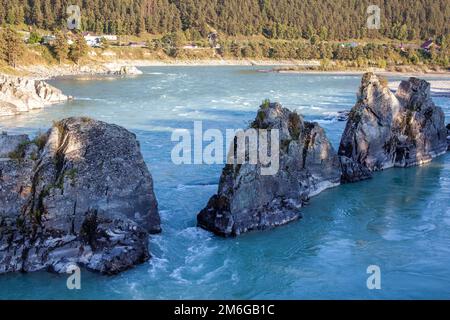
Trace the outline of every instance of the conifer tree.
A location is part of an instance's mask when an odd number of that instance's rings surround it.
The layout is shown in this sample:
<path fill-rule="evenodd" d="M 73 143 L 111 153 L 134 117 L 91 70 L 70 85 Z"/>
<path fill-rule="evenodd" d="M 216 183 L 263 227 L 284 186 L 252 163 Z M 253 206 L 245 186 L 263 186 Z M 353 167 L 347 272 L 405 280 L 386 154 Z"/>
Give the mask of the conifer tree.
<path fill-rule="evenodd" d="M 56 57 L 59 61 L 59 63 L 60 63 L 66 59 L 67 59 L 69 51 L 69 46 L 67 42 L 67 39 L 63 32 L 59 31 L 60 32 L 57 32 L 55 41 L 53 47 Z"/>
<path fill-rule="evenodd" d="M 77 63 L 81 60 L 80 59 L 86 56 L 88 52 L 89 48 L 84 38 L 81 33 L 78 33 L 74 42 L 71 46 L 70 48 L 69 55 L 70 59 L 76 63 Z"/>
<path fill-rule="evenodd" d="M 3 40 L 1 44 L 1 50 L 3 53 L 4 59 L 10 66 L 15 67 L 17 62 L 23 54 L 24 50 L 24 45 L 23 41 L 16 31 L 11 28 L 7 28 L 3 32 L 2 36 Z"/>

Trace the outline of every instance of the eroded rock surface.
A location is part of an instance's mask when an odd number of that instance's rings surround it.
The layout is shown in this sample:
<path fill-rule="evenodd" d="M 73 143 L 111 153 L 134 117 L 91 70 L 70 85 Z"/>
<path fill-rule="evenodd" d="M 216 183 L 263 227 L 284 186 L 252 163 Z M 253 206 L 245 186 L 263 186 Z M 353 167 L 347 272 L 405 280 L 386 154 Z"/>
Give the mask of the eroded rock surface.
<path fill-rule="evenodd" d="M 109 274 L 120 272 L 148 259 L 148 234 L 160 232 L 160 221 L 151 176 L 145 164 L 135 135 L 118 126 L 86 118 L 69 118 L 56 123 L 47 133 L 31 141 L 25 136 L 0 135 L 0 273 L 22 271 L 48 270 L 58 272 L 65 272 L 68 265 L 75 263 L 93 270 Z M 17 146 L 14 150 L 6 144 Z"/>
<path fill-rule="evenodd" d="M 407 81 L 402 81 L 395 95 L 389 89 L 386 82 L 372 73 L 368 73 L 363 76 L 356 103 L 350 112 L 348 121 L 340 143 L 339 155 L 347 158 L 347 161 L 353 161 L 370 171 L 375 171 L 393 167 L 406 167 L 423 164 L 446 152 L 447 146 L 443 111 L 433 103 L 430 93 L 430 83 L 416 78 L 411 78 Z M 344 172 L 343 177 L 347 177 L 348 181 L 357 180 L 361 172 L 347 171 L 343 166 Z M 355 164 L 346 167 L 353 168 Z"/>
<path fill-rule="evenodd" d="M 348 115 L 348 121 L 340 143 L 338 156 L 334 151 L 319 124 L 304 121 L 302 117 L 275 103 L 262 105 L 251 127 L 258 129 L 278 129 L 280 133 L 280 164 L 278 174 L 266 176 L 260 173 L 261 166 L 248 164 L 230 164 L 225 166 L 222 173 L 217 194 L 211 197 L 207 205 L 198 215 L 197 220 L 199 226 L 222 236 L 234 236 L 251 230 L 264 229 L 287 223 L 301 217 L 300 208 L 309 198 L 325 189 L 339 184 L 364 180 L 372 177 L 372 172 L 392 167 L 407 167 L 425 163 L 446 152 L 449 147 L 447 135 L 450 129 L 445 127 L 443 111 L 432 102 L 429 82 L 414 78 L 401 82 L 396 94 L 391 93 L 385 80 L 371 73 L 367 73 L 363 76 L 356 103 Z"/>
<path fill-rule="evenodd" d="M 251 127 L 255 129 L 278 129 L 280 138 L 279 169 L 275 175 L 261 175 L 261 164 L 229 164 L 225 166 L 220 179 L 218 193 L 211 198 L 205 208 L 199 213 L 197 218 L 199 226 L 222 236 L 234 236 L 248 231 L 268 228 L 284 224 L 297 219 L 301 217 L 300 209 L 307 200 L 325 189 L 339 185 L 341 176 L 341 169 L 337 155 L 327 138 L 323 129 L 316 123 L 307 122 L 299 115 L 283 107 L 277 103 L 261 105 L 256 118 Z"/>
<path fill-rule="evenodd" d="M 119 66 L 121 67 L 116 66 L 112 66 L 110 70 L 106 73 L 113 75 L 125 76 L 130 75 L 139 75 L 143 74 L 143 72 L 134 66 Z"/>
<path fill-rule="evenodd" d="M 41 80 L 37 80 L 3 75 L 0 75 L 0 116 L 8 116 L 36 109 L 41 109 L 48 105 L 67 101 L 70 97 L 65 95 L 58 89 Z"/>
<path fill-rule="evenodd" d="M 447 127 L 447 139 L 448 149 L 446 150 L 450 151 L 450 124 L 447 124 L 446 129 Z"/>

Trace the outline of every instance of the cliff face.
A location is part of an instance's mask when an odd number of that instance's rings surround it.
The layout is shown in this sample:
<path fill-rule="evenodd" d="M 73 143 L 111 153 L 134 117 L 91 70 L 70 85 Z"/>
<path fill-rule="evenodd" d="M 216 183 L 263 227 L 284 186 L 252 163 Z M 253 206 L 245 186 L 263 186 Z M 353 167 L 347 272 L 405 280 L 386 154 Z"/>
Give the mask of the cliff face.
<path fill-rule="evenodd" d="M 35 109 L 42 109 L 47 105 L 67 101 L 69 98 L 58 89 L 50 85 L 43 81 L 9 76 L 0 75 L 0 116 L 7 116 L 29 111 Z"/>
<path fill-rule="evenodd" d="M 251 230 L 264 229 L 284 224 L 301 217 L 300 209 L 306 200 L 327 188 L 340 184 L 341 171 L 337 155 L 328 140 L 323 129 L 316 123 L 307 122 L 299 115 L 290 111 L 276 103 L 260 106 L 256 119 L 251 126 L 255 129 L 279 129 L 279 171 L 273 175 L 261 175 L 261 164 L 227 164 L 223 170 L 220 180 L 218 193 L 211 198 L 206 207 L 198 215 L 198 225 L 219 235 L 226 236 L 234 236 Z"/>
<path fill-rule="evenodd" d="M 59 122 L 45 135 L 31 141 L 25 136 L 0 136 L 0 242 L 0 273 L 19 271 L 32 271 L 45 270 L 65 272 L 68 264 L 77 263 L 90 269 L 104 273 L 116 273 L 148 259 L 148 234 L 160 232 L 160 221 L 151 176 L 143 160 L 138 143 L 134 135 L 121 127 L 85 118 L 69 118 Z"/>
<path fill-rule="evenodd" d="M 385 82 L 372 73 L 368 73 L 363 76 L 357 102 L 350 112 L 347 124 L 340 142 L 339 155 L 354 161 L 358 165 L 371 171 L 375 171 L 393 167 L 405 167 L 422 164 L 430 161 L 435 157 L 444 153 L 447 148 L 443 109 L 434 105 L 430 95 L 430 83 L 412 77 L 407 81 L 402 81 L 395 95 L 389 90 Z M 352 174 L 344 171 L 344 175 L 349 176 L 350 182 Z"/>
<path fill-rule="evenodd" d="M 446 129 L 447 127 L 447 139 L 448 149 L 446 150 L 450 151 L 450 124 L 447 124 Z"/>

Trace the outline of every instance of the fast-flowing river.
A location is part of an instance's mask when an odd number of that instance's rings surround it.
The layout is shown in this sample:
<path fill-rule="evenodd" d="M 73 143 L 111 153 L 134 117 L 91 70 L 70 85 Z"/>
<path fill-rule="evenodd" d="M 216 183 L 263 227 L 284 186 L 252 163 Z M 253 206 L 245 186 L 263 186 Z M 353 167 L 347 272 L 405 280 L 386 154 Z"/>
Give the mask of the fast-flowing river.
<path fill-rule="evenodd" d="M 181 128 L 192 129 L 194 121 L 203 121 L 203 129 L 216 128 L 222 130 L 246 127 L 255 117 L 258 106 L 267 98 L 304 115 L 307 120 L 318 121 L 324 128 L 336 149 L 345 124 L 332 118 L 339 110 L 348 110 L 355 104 L 360 75 L 286 74 L 257 72 L 258 67 L 143 67 L 144 75 L 132 78 L 72 79 L 52 80 L 52 84 L 75 97 L 74 101 L 14 117 L 0 118 L 0 131 L 34 134 L 49 129 L 53 121 L 71 116 L 87 116 L 123 126 L 137 135 L 145 159 L 153 176 L 162 220 L 163 233 L 150 238 L 151 261 L 116 276 L 104 276 L 81 270 L 81 290 L 68 290 L 66 284 L 67 276 L 45 273 L 0 275 L 0 298 L 65 299 L 75 298 L 104 299 L 198 299 L 216 298 L 235 299 L 370 298 L 450 298 L 450 152 L 427 165 L 408 169 L 392 169 L 375 174 L 374 179 L 330 189 L 313 198 L 308 206 L 302 209 L 304 218 L 289 225 L 262 232 L 256 232 L 231 239 L 222 239 L 196 227 L 196 215 L 206 204 L 210 196 L 216 192 L 222 165 L 175 165 L 171 160 L 171 151 L 176 143 L 171 141 L 172 130 Z M 381 269 L 381 290 L 369 290 L 366 285 L 367 267 L 375 264 Z M 446 112 L 446 121 L 450 123 L 450 97 L 438 93 L 432 99 Z"/>

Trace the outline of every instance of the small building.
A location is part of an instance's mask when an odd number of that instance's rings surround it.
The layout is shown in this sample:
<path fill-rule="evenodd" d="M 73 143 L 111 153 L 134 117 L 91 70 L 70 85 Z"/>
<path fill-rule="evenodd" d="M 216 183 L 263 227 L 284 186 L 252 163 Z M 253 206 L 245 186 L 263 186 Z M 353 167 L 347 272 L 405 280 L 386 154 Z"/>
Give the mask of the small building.
<path fill-rule="evenodd" d="M 82 34 L 88 46 L 93 47 L 101 47 L 102 40 L 102 36 L 97 35 L 87 32 Z"/>
<path fill-rule="evenodd" d="M 419 47 L 423 50 L 427 52 L 429 52 L 433 47 L 437 49 L 440 49 L 440 47 L 434 43 L 435 42 L 431 39 L 430 39 L 426 41 Z"/>
<path fill-rule="evenodd" d="M 118 39 L 117 35 L 97 35 L 89 32 L 85 32 L 84 31 L 83 36 L 88 45 L 92 47 L 101 47 L 103 41 L 117 41 Z"/>
<path fill-rule="evenodd" d="M 53 44 L 56 39 L 56 36 L 52 35 L 46 35 L 42 37 L 42 44 L 51 45 Z"/>

